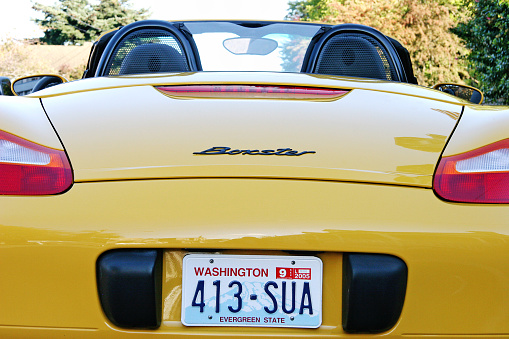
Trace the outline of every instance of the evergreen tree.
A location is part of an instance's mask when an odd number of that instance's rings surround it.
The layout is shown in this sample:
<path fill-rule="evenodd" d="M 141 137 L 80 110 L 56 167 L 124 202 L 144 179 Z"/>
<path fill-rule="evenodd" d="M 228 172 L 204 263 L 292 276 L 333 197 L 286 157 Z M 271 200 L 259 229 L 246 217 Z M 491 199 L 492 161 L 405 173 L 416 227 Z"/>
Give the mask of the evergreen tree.
<path fill-rule="evenodd" d="M 466 42 L 466 46 L 470 51 L 467 58 L 470 63 L 474 77 L 479 81 L 479 85 L 489 101 L 509 104 L 509 2 L 501 0 L 466 0 L 462 6 L 470 13 L 469 19 L 459 24 L 453 31 Z"/>
<path fill-rule="evenodd" d="M 147 9 L 134 10 L 129 7 L 129 0 L 101 0 L 98 4 L 92 5 L 86 0 L 61 0 L 53 6 L 47 6 L 37 3 L 32 7 L 36 10 L 44 13 L 44 19 L 38 19 L 34 20 L 44 29 L 44 36 L 41 41 L 48 44 L 58 45 L 67 44 L 74 44 L 79 45 L 85 42 L 94 40 L 103 32 L 119 27 L 138 20 L 145 19 L 148 15 Z"/>

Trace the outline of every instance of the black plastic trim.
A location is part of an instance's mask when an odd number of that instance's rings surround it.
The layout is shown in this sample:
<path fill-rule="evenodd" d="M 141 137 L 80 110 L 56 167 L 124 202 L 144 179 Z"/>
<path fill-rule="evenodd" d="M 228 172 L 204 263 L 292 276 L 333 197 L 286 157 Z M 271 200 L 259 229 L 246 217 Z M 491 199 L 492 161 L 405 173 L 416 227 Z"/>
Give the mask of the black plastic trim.
<path fill-rule="evenodd" d="M 410 54 L 406 48 L 398 41 L 394 38 L 388 37 L 398 54 L 401 61 L 406 74 L 407 82 L 413 84 L 418 84 L 417 78 L 415 76 L 413 70 Z"/>
<path fill-rule="evenodd" d="M 201 71 L 202 69 L 201 64 L 196 45 L 189 31 L 182 22 L 170 22 L 158 20 L 145 20 L 132 23 L 120 29 L 108 42 L 100 59 L 95 73 L 95 77 L 106 76 L 105 72 L 108 64 L 116 47 L 122 40 L 126 36 L 134 31 L 146 29 L 163 29 L 169 31 L 179 42 L 183 48 L 188 65 L 191 72 Z"/>
<path fill-rule="evenodd" d="M 394 327 L 400 317 L 404 302 L 406 291 L 408 270 L 406 264 L 401 259 L 394 256 L 381 254 L 366 254 L 352 253 L 343 255 L 343 294 L 342 321 L 344 331 L 350 333 L 379 333 L 384 332 Z"/>
<path fill-rule="evenodd" d="M 108 251 L 101 255 L 97 262 L 97 279 L 99 296 L 103 310 L 107 318 L 115 325 L 122 328 L 133 328 L 154 329 L 159 327 L 161 323 L 162 309 L 162 252 L 154 249 L 123 249 Z"/>
<path fill-rule="evenodd" d="M 107 33 L 103 35 L 93 44 L 89 57 L 87 64 L 87 69 L 85 70 L 82 78 L 90 78 L 95 76 L 96 70 L 101 57 L 105 48 L 110 40 L 118 30 L 118 29 Z"/>

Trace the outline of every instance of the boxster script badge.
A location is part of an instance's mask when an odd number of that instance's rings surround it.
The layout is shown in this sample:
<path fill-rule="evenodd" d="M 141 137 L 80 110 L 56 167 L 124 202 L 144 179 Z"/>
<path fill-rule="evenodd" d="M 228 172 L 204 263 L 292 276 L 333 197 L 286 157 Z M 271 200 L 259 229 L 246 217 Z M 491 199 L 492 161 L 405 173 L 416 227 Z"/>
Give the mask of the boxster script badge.
<path fill-rule="evenodd" d="M 269 149 L 265 150 L 261 150 L 253 149 L 255 150 L 245 149 L 233 149 L 229 147 L 218 147 L 216 146 L 200 152 L 195 152 L 192 154 L 199 155 L 220 155 L 224 154 L 229 155 L 240 155 L 238 154 L 247 155 L 266 155 L 289 156 L 300 156 L 306 154 L 313 154 L 317 151 L 304 151 L 300 152 L 289 148 Z"/>

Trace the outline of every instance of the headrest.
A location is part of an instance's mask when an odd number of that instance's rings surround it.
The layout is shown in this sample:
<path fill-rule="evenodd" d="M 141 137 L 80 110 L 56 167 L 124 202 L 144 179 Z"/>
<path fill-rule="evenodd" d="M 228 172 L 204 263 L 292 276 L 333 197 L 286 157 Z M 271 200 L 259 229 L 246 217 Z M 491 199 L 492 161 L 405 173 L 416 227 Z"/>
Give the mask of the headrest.
<path fill-rule="evenodd" d="M 168 45 L 159 43 L 146 43 L 138 46 L 131 50 L 122 63 L 118 75 L 168 72 L 185 72 L 189 70 L 185 57 L 174 48 Z"/>
<path fill-rule="evenodd" d="M 320 52 L 314 73 L 344 76 L 346 76 L 381 79 L 382 80 L 392 80 L 391 71 L 383 50 L 371 41 L 368 41 L 369 37 L 365 37 L 360 34 L 337 34 L 329 39 L 325 44 Z"/>

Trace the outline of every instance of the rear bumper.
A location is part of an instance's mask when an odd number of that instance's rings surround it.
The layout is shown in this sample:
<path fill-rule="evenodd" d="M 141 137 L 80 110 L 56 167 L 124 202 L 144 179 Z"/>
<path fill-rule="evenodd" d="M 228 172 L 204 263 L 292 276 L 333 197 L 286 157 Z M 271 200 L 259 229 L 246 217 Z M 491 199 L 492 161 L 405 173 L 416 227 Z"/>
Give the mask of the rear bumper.
<path fill-rule="evenodd" d="M 402 313 L 397 325 L 383 335 L 396 336 L 500 336 L 509 335 L 509 259 L 508 226 L 509 206 L 452 204 L 441 201 L 428 189 L 393 186 L 296 180 L 244 179 L 176 179 L 93 183 L 79 183 L 63 195 L 47 197 L 0 197 L 0 337 L 38 338 L 66 336 L 77 337 L 141 337 L 145 335 L 171 334 L 175 336 L 236 336 L 243 333 L 253 337 L 279 336 L 348 337 L 341 325 L 342 253 L 376 253 L 393 255 L 402 259 L 408 267 L 408 285 Z M 323 304 L 323 325 L 318 329 L 225 328 L 189 328 L 180 323 L 180 309 L 181 261 L 184 254 L 196 251 L 219 251 L 223 253 L 260 254 L 284 254 L 294 251 L 316 254 L 324 263 Z M 97 292 L 96 261 L 103 252 L 118 248 L 154 248 L 163 250 L 163 283 L 162 324 L 157 330 L 126 330 L 112 326 L 103 313 Z"/>

